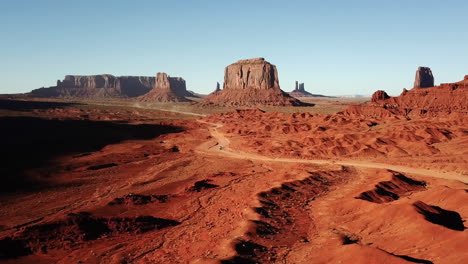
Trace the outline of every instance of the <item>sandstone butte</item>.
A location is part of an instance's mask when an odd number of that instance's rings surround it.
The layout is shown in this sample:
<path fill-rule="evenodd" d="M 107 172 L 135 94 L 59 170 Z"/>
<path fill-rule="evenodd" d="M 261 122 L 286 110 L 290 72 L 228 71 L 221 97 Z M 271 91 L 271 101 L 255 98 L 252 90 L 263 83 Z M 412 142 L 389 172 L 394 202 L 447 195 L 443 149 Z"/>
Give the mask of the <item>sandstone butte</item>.
<path fill-rule="evenodd" d="M 311 93 L 305 90 L 304 85 L 304 83 L 298 83 L 298 81 L 296 81 L 295 84 L 295 89 L 287 94 L 291 95 L 290 96 L 297 98 L 304 97 L 309 97 L 316 96 Z"/>
<path fill-rule="evenodd" d="M 296 106 L 303 105 L 303 103 L 284 92 L 280 89 L 277 70 L 275 65 L 269 63 L 263 58 L 256 58 L 252 59 L 241 60 L 226 67 L 225 70 L 223 90 L 212 94 L 203 101 L 201 105 L 236 106 L 240 106 L 245 107 L 267 105 L 272 106 Z"/>
<path fill-rule="evenodd" d="M 150 91 L 155 86 L 155 77 L 137 76 L 115 76 L 108 74 L 103 74 L 101 75 L 92 75 L 88 76 L 74 75 L 66 75 L 63 81 L 58 80 L 57 85 L 47 88 L 41 88 L 31 91 L 30 96 L 39 97 L 53 97 L 66 98 L 70 97 L 81 98 L 105 98 L 138 97 Z"/>
<path fill-rule="evenodd" d="M 434 85 L 434 78 L 431 69 L 428 67 L 419 67 L 417 71 L 416 72 L 415 80 L 414 84 L 414 88 L 424 88 L 433 87 Z"/>
<path fill-rule="evenodd" d="M 151 91 L 144 95 L 137 98 L 136 100 L 143 102 L 149 103 L 156 102 L 185 102 L 190 101 L 186 97 L 194 96 L 186 90 L 186 83 L 184 79 L 180 77 L 171 77 L 165 73 L 157 73 L 155 85 Z"/>

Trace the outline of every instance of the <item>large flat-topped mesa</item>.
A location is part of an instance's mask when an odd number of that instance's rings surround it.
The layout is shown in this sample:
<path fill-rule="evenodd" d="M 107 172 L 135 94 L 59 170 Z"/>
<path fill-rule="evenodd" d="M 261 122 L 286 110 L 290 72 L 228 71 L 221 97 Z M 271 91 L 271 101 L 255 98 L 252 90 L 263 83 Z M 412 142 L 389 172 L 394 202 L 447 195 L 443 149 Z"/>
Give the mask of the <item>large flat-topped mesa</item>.
<path fill-rule="evenodd" d="M 150 103 L 153 102 L 179 102 L 190 101 L 184 97 L 193 95 L 186 90 L 186 83 L 184 79 L 180 77 L 171 77 L 165 73 L 157 73 L 156 77 L 155 86 L 151 91 L 144 95 L 139 97 L 138 101 Z"/>
<path fill-rule="evenodd" d="M 63 81 L 57 80 L 57 87 L 60 88 L 114 88 L 119 86 L 119 77 L 114 76 L 109 74 L 104 74 L 100 75 L 92 75 L 88 76 L 82 75 L 66 75 Z"/>
<path fill-rule="evenodd" d="M 208 96 L 202 104 L 207 105 L 232 106 L 247 106 L 245 107 L 266 105 L 279 106 L 303 105 L 303 103 L 287 94 L 280 89 L 277 70 L 275 65 L 269 63 L 263 58 L 256 58 L 252 59 L 241 60 L 230 65 L 225 68 L 224 83 L 223 89 Z"/>
<path fill-rule="evenodd" d="M 139 76 L 115 76 L 108 74 L 102 74 L 100 75 L 66 75 L 62 81 L 58 79 L 57 84 L 58 85 L 47 88 L 34 89 L 30 94 L 33 96 L 44 97 L 66 97 L 89 98 L 103 98 L 136 97 L 146 93 L 154 87 L 155 83 L 155 77 Z"/>
<path fill-rule="evenodd" d="M 428 67 L 419 67 L 417 71 L 416 72 L 415 80 L 414 84 L 414 88 L 423 88 L 434 87 L 434 78 L 431 69 Z"/>
<path fill-rule="evenodd" d="M 225 72 L 224 89 L 279 89 L 278 76 L 276 67 L 268 62 L 263 58 L 256 58 L 252 59 L 241 60 L 226 67 Z"/>

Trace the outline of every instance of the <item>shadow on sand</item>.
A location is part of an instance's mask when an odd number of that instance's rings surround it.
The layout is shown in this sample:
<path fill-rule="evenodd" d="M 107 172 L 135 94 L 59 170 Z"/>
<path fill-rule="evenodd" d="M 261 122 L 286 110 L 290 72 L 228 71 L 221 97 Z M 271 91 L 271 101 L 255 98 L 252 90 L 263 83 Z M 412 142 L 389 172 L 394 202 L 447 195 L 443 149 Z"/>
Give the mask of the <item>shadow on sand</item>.
<path fill-rule="evenodd" d="M 2 162 L 0 169 L 0 194 L 11 192 L 34 191 L 42 188 L 41 184 L 24 173 L 28 169 L 50 166 L 53 158 L 66 154 L 98 151 L 108 144 L 114 144 L 126 140 L 145 140 L 152 139 L 163 134 L 182 132 L 182 128 L 173 126 L 148 124 L 136 125 L 99 121 L 77 120 L 52 120 L 30 117 L 0 117 L 0 158 Z"/>
<path fill-rule="evenodd" d="M 11 100 L 0 99 L 0 110 L 11 110 L 24 112 L 25 111 L 30 111 L 36 109 L 44 109 L 61 108 L 77 106 L 81 105 L 77 103 L 57 102 L 34 101 Z"/>

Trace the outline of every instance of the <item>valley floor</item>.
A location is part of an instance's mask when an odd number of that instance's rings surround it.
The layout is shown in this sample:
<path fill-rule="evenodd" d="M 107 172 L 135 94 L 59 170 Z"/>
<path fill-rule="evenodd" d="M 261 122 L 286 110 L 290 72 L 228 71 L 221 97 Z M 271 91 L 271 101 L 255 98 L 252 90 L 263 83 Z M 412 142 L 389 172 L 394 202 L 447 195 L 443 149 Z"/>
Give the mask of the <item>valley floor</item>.
<path fill-rule="evenodd" d="M 465 135 L 452 129 L 452 138 L 438 141 L 439 157 L 449 160 L 449 166 L 428 162 L 432 158 L 407 155 L 404 162 L 395 157 L 375 158 L 331 155 L 327 158 L 297 157 L 296 153 L 274 152 L 262 153 L 257 141 L 265 145 L 264 150 L 275 150 L 274 145 L 283 146 L 294 134 L 265 137 L 261 134 L 238 133 L 231 127 L 244 128 L 227 117 L 205 117 L 191 116 L 187 113 L 165 112 L 152 109 L 124 108 L 103 106 L 55 105 L 33 110 L 26 110 L 15 116 L 2 116 L 0 121 L 12 130 L 1 138 L 6 153 L 2 175 L 22 175 L 21 181 L 7 177 L 0 198 L 0 263 L 286 263 L 468 263 L 468 254 L 465 249 L 468 239 L 464 221 L 468 218 L 467 164 L 464 157 L 449 156 L 445 150 L 455 142 L 464 147 Z M 257 123 L 243 122 L 252 130 L 264 129 Z M 65 146 L 50 149 L 50 144 Z"/>

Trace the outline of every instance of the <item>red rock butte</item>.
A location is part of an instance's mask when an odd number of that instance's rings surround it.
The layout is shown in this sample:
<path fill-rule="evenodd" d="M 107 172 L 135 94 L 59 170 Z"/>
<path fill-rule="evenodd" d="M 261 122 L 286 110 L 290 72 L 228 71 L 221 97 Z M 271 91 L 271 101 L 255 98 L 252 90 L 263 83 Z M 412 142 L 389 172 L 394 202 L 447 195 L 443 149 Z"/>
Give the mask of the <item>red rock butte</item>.
<path fill-rule="evenodd" d="M 186 97 L 191 95 L 186 89 L 186 84 L 184 79 L 180 77 L 171 77 L 165 73 L 157 73 L 155 85 L 151 91 L 144 95 L 136 99 L 139 101 L 148 103 L 159 102 L 185 102 L 189 101 Z"/>
<path fill-rule="evenodd" d="M 232 106 L 259 106 L 263 105 L 278 106 L 296 106 L 304 104 L 284 92 L 280 89 L 277 70 L 275 65 L 269 63 L 263 58 L 255 58 L 253 59 L 241 60 L 226 67 L 224 79 L 224 89 L 207 97 L 202 104 L 207 105 Z"/>
<path fill-rule="evenodd" d="M 299 83 L 297 80 L 295 83 L 295 89 L 291 92 L 287 93 L 291 96 L 297 98 L 304 97 L 308 97 L 313 96 L 312 94 L 305 90 L 304 85 L 304 83 Z"/>
<path fill-rule="evenodd" d="M 433 87 L 434 85 L 434 78 L 431 69 L 428 67 L 419 67 L 417 71 L 416 72 L 415 80 L 414 84 L 414 88 L 424 88 Z"/>

